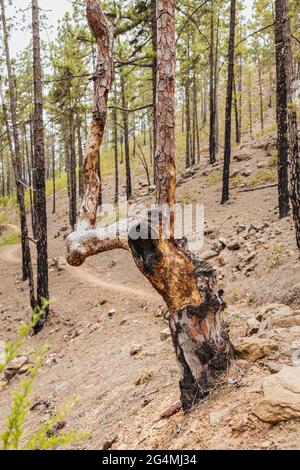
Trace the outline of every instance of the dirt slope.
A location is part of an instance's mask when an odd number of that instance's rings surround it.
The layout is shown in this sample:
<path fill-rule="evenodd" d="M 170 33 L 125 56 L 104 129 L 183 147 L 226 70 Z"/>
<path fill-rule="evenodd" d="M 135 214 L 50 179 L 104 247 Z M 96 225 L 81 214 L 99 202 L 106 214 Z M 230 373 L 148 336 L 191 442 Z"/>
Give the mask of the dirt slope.
<path fill-rule="evenodd" d="M 49 252 L 52 263 L 50 278 L 52 305 L 50 319 L 42 333 L 28 340 L 27 349 L 37 349 L 46 344 L 50 347 L 45 366 L 39 373 L 34 389 L 33 400 L 47 399 L 55 406 L 60 406 L 75 396 L 79 397 L 79 403 L 71 412 L 67 421 L 68 429 L 91 430 L 91 437 L 79 448 L 100 449 L 109 441 L 113 449 L 144 448 L 165 448 L 169 449 L 190 448 L 200 449 L 243 448 L 300 448 L 300 424 L 296 419 L 275 426 L 261 422 L 252 413 L 261 395 L 260 383 L 270 372 L 264 361 L 249 362 L 239 361 L 238 379 L 226 380 L 205 400 L 186 416 L 180 412 L 167 419 L 160 419 L 161 412 L 178 401 L 178 372 L 170 338 L 161 341 L 160 332 L 166 328 L 163 302 L 137 270 L 129 254 L 122 251 L 102 254 L 87 261 L 82 268 L 72 268 L 63 263 L 67 217 L 67 198 L 61 193 L 56 216 L 49 213 Z M 220 168 L 218 164 L 212 172 L 205 161 L 192 175 L 186 175 L 179 184 L 178 195 L 179 202 L 201 201 L 205 204 L 206 240 L 201 254 L 208 257 L 219 273 L 219 284 L 226 289 L 228 307 L 227 314 L 231 337 L 235 339 L 245 335 L 247 321 L 260 305 L 277 302 L 287 304 L 297 309 L 300 303 L 300 288 L 299 263 L 290 218 L 278 222 L 276 187 L 245 193 L 244 180 L 255 177 L 261 164 L 268 166 L 269 157 L 253 145 L 240 152 L 248 154 L 249 159 L 234 163 L 232 170 L 251 175 L 242 177 L 233 191 L 231 202 L 224 207 L 220 207 Z M 2 339 L 14 337 L 16 324 L 28 320 L 27 291 L 20 281 L 20 246 L 0 248 L 0 326 Z M 8 409 L 10 394 L 19 381 L 18 375 L 1 392 L 0 420 L 2 424 Z M 44 419 L 48 411 L 41 406 L 30 412 L 31 426 Z M 135 196 L 139 202 L 150 202 L 151 198 L 142 184 Z M 291 364 L 291 356 L 278 354 L 275 358 L 278 363 Z M 110 179 L 104 187 L 106 200 L 111 200 Z M 228 249 L 232 240 L 240 246 L 237 250 Z M 135 385 L 139 378 L 144 383 Z M 227 243 L 226 249 L 220 240 Z"/>

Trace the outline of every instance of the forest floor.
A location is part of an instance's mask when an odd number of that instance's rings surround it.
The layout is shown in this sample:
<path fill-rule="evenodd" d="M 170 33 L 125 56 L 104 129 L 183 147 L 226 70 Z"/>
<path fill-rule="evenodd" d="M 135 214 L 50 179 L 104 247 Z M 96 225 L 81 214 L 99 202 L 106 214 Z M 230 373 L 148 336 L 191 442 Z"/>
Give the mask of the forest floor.
<path fill-rule="evenodd" d="M 38 336 L 29 338 L 25 352 L 30 358 L 30 349 L 39 350 L 46 344 L 49 348 L 44 367 L 39 371 L 33 390 L 32 401 L 46 400 L 30 412 L 28 426 L 32 429 L 50 414 L 51 407 L 60 407 L 78 396 L 78 404 L 68 413 L 66 429 L 90 430 L 90 439 L 74 447 L 84 449 L 194 449 L 300 449 L 300 422 L 297 417 L 273 423 L 262 421 L 255 415 L 255 410 L 262 397 L 261 387 L 265 379 L 284 365 L 294 365 L 292 345 L 300 338 L 300 326 L 296 320 L 300 312 L 300 286 L 299 263 L 291 217 L 278 221 L 277 187 L 251 191 L 244 190 L 272 184 L 274 169 L 271 162 L 273 139 L 262 137 L 259 142 L 245 144 L 236 154 L 231 170 L 235 187 L 231 192 L 231 201 L 220 207 L 221 175 L 220 163 L 211 169 L 203 156 L 200 168 L 181 177 L 178 189 L 178 201 L 183 202 L 204 202 L 206 230 L 205 245 L 199 256 L 209 259 L 218 272 L 218 284 L 225 289 L 227 305 L 226 319 L 233 342 L 240 354 L 237 364 L 238 374 L 223 379 L 218 388 L 186 415 L 180 411 L 167 418 L 161 418 L 162 413 L 179 400 L 178 371 L 170 337 L 164 331 L 167 327 L 163 302 L 136 268 L 129 253 L 119 250 L 99 255 L 89 260 L 80 268 L 72 268 L 64 262 L 65 244 L 64 237 L 68 230 L 68 209 L 67 194 L 60 193 L 55 216 L 49 211 L 49 241 L 51 313 L 45 328 Z M 14 338 L 17 323 L 29 321 L 28 293 L 20 278 L 20 245 L 0 247 L 0 322 L 1 340 Z M 253 325 L 255 314 L 268 304 L 275 304 L 278 313 L 288 310 L 290 323 L 273 326 Z M 11 395 L 21 377 L 18 373 L 1 391 L 0 428 L 8 413 Z M 152 200 L 142 178 L 135 183 L 135 201 L 148 203 Z M 107 178 L 104 185 L 104 198 L 112 201 L 113 178 Z M 9 222 L 16 225 L 16 218 L 11 214 Z"/>

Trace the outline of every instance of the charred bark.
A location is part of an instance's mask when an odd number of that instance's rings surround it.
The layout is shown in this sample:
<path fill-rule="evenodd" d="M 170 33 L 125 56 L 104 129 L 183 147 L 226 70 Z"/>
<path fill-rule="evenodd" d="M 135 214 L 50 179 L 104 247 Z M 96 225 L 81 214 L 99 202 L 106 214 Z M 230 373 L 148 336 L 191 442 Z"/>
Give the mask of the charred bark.
<path fill-rule="evenodd" d="M 32 0 L 32 21 L 33 43 L 33 58 L 34 80 L 34 127 L 33 131 L 34 137 L 35 163 L 36 167 L 35 206 L 36 229 L 37 267 L 37 297 L 38 307 L 43 308 L 44 302 L 49 300 L 48 277 L 48 254 L 47 231 L 46 191 L 45 184 L 45 157 L 44 140 L 43 107 L 42 78 L 40 50 L 39 17 L 39 13 L 38 0 Z M 42 327 L 46 319 L 49 312 L 48 307 L 46 307 L 35 328 L 35 332 L 38 332 Z"/>
<path fill-rule="evenodd" d="M 292 206 L 297 245 L 300 252 L 300 171 L 299 148 L 298 134 L 297 115 L 297 110 L 293 100 L 295 91 L 294 86 L 296 74 L 294 70 L 291 37 L 291 28 L 287 0 L 275 1 L 276 22 L 276 29 L 280 31 L 280 35 L 283 41 L 284 54 L 282 58 L 284 62 L 283 67 L 286 71 L 287 97 L 286 108 L 288 124 L 289 162 L 290 197 Z"/>
<path fill-rule="evenodd" d="M 156 112 L 156 93 L 157 71 L 157 32 L 156 9 L 156 0 L 151 0 L 151 15 L 152 37 L 152 48 L 153 52 L 152 69 L 152 85 L 153 107 L 152 130 L 153 139 L 151 160 L 153 161 L 153 174 L 154 184 L 156 184 L 156 172 L 155 174 L 156 168 L 155 162 L 156 142 L 156 122 L 155 118 Z"/>
<path fill-rule="evenodd" d="M 105 229 L 94 229 L 94 223 L 84 230 L 78 230 L 69 236 L 67 241 L 68 261 L 71 265 L 79 266 L 90 256 L 116 248 L 130 250 L 138 268 L 163 298 L 171 314 L 170 325 L 177 359 L 181 368 L 180 390 L 183 409 L 187 411 L 200 399 L 216 386 L 220 377 L 228 368 L 232 354 L 231 344 L 221 325 L 220 313 L 224 307 L 223 291 L 215 292 L 215 274 L 213 269 L 208 263 L 199 261 L 189 253 L 184 243 L 174 240 L 174 221 L 172 217 L 172 209 L 175 202 L 176 175 L 175 168 L 175 67 L 176 63 L 175 48 L 175 10 L 173 0 L 156 0 L 156 14 L 158 31 L 157 58 L 157 85 L 156 118 L 157 141 L 155 158 L 157 179 L 157 201 L 160 210 L 149 213 L 149 218 L 140 222 L 130 221 L 128 230 L 126 220 Z M 163 224 L 167 222 L 161 209 L 161 204 L 167 204 L 171 210 L 171 218 L 167 237 L 163 236 Z M 123 237 L 125 227 L 127 236 Z"/>
<path fill-rule="evenodd" d="M 288 97 L 288 80 L 289 80 L 287 67 L 287 53 L 284 32 L 284 26 L 286 11 L 284 11 L 284 5 L 283 1 L 275 1 L 275 8 L 276 17 L 275 30 L 276 54 L 276 73 L 277 95 L 277 115 L 278 137 L 277 143 L 278 153 L 278 190 L 279 212 L 279 217 L 283 218 L 287 216 L 289 212 L 288 168 L 288 119 L 287 115 Z"/>
<path fill-rule="evenodd" d="M 230 173 L 231 151 L 231 132 L 232 110 L 233 80 L 234 82 L 234 60 L 235 38 L 236 5 L 236 0 L 231 0 L 230 25 L 229 47 L 228 58 L 228 70 L 227 91 L 226 104 L 225 127 L 224 161 L 223 172 L 222 204 L 226 203 L 229 198 L 229 185 Z"/>

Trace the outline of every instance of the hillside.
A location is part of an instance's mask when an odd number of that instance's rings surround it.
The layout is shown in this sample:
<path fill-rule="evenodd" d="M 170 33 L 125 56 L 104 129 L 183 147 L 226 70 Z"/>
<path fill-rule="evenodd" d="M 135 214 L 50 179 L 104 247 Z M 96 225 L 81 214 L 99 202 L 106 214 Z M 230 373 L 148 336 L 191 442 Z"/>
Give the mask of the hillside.
<path fill-rule="evenodd" d="M 51 304 L 51 313 L 48 323 L 39 335 L 28 340 L 24 354 L 30 362 L 32 350 L 47 344 L 49 348 L 45 364 L 38 374 L 32 398 L 35 405 L 30 413 L 28 426 L 35 426 L 44 420 L 53 410 L 77 396 L 79 401 L 67 418 L 66 429 L 90 430 L 90 438 L 77 447 L 87 449 L 111 448 L 116 449 L 300 449 L 299 407 L 285 404 L 287 397 L 280 394 L 280 375 L 290 370 L 284 366 L 299 366 L 298 354 L 300 325 L 300 294 L 299 263 L 291 217 L 278 221 L 277 189 L 274 185 L 274 139 L 271 135 L 262 137 L 235 150 L 232 168 L 232 198 L 224 207 L 220 207 L 221 163 L 209 167 L 203 150 L 200 167 L 182 174 L 178 181 L 178 202 L 192 201 L 205 203 L 205 245 L 198 255 L 212 263 L 218 274 L 218 285 L 225 290 L 227 306 L 224 319 L 237 352 L 237 360 L 234 367 L 216 390 L 184 416 L 178 407 L 178 370 L 167 325 L 165 308 L 161 299 L 137 270 L 129 253 L 118 250 L 96 256 L 79 268 L 72 268 L 64 261 L 65 239 L 68 229 L 67 195 L 60 191 L 57 212 L 54 216 L 48 210 Z M 20 279 L 20 248 L 18 244 L 0 247 L 0 325 L 3 339 L 14 338 L 16 324 L 28 321 L 28 294 Z M 27 369 L 26 364 L 18 364 L 10 381 L 1 391 L 0 425 L 8 412 L 11 393 Z M 149 195 L 142 175 L 133 200 L 150 204 L 154 195 Z M 267 386 L 262 393 L 263 382 L 273 379 L 274 398 L 278 403 L 263 405 L 267 398 Z M 112 177 L 106 177 L 103 196 L 109 201 L 112 197 Z M 299 397 L 299 376 L 289 378 L 294 395 Z M 6 224 L 8 231 L 18 222 L 12 214 Z M 266 189 L 252 190 L 266 185 Z"/>

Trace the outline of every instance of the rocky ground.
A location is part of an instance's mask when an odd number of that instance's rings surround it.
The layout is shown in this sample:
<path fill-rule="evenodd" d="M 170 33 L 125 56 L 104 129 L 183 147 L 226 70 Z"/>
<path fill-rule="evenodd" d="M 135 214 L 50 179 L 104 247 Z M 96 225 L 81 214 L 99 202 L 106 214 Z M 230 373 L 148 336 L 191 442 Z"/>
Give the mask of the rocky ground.
<path fill-rule="evenodd" d="M 198 255 L 212 263 L 216 270 L 220 288 L 224 288 L 228 307 L 223 316 L 236 351 L 236 362 L 217 389 L 185 416 L 178 405 L 178 372 L 167 324 L 167 313 L 161 299 L 137 270 L 129 253 L 118 250 L 89 259 L 81 268 L 70 268 L 64 261 L 65 237 L 68 232 L 66 194 L 60 194 L 56 216 L 49 213 L 50 290 L 52 301 L 51 314 L 45 329 L 36 337 L 29 338 L 22 355 L 13 362 L 2 377 L 0 420 L 2 426 L 9 407 L 10 396 L 21 378 L 27 374 L 33 350 L 38 350 L 47 344 L 49 348 L 44 366 L 38 374 L 32 396 L 33 407 L 29 415 L 28 427 L 33 428 L 59 407 L 78 396 L 78 404 L 69 412 L 65 429 L 90 430 L 90 437 L 86 442 L 78 444 L 77 448 L 148 449 L 300 449 L 300 288 L 299 261 L 293 231 L 292 219 L 278 220 L 277 189 L 274 185 L 274 156 L 275 136 L 245 143 L 235 151 L 231 171 L 231 201 L 220 207 L 221 165 L 209 166 L 203 149 L 201 166 L 180 175 L 178 183 L 178 202 L 203 202 L 205 207 L 205 245 Z M 2 340 L 14 338 L 16 325 L 29 319 L 27 290 L 20 280 L 20 246 L 0 247 L 0 323 Z M 135 201 L 149 203 L 154 199 L 142 180 L 136 183 Z M 105 199 L 111 200 L 112 179 L 107 178 L 104 188 Z M 9 222 L 15 225 L 16 221 L 11 213 Z"/>

